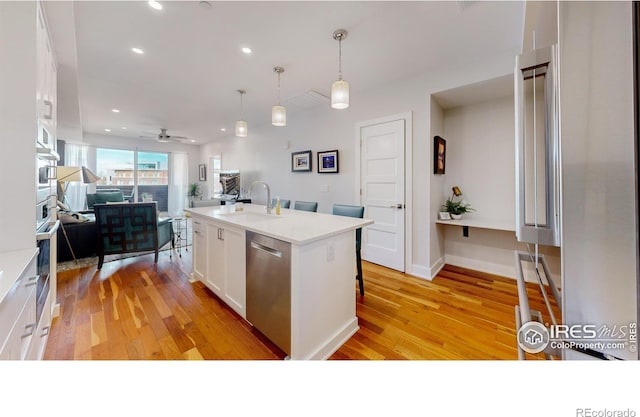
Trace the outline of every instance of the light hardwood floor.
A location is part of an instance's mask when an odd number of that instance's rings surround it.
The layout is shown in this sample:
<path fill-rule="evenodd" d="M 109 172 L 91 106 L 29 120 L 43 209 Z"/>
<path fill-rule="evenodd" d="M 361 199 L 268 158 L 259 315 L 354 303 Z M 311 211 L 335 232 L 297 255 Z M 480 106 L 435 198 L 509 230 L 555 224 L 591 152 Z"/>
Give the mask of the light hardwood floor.
<path fill-rule="evenodd" d="M 286 355 L 223 303 L 200 282 L 190 283 L 187 276 L 191 268 L 189 252 L 170 260 L 167 251 L 161 252 L 158 264 L 153 265 L 153 255 L 146 255 L 105 263 L 101 272 L 95 266 L 58 273 L 58 300 L 62 313 L 53 323 L 45 355 L 48 360 L 127 359 L 283 359 Z M 446 266 L 433 281 L 422 280 L 364 261 L 365 297 L 359 297 L 355 279 L 354 286 L 360 330 L 330 358 L 333 359 L 517 359 L 514 316 L 514 306 L 517 302 L 517 288 L 514 280 L 454 267 Z M 544 311 L 543 299 L 534 285 L 529 288 L 532 308 Z"/>

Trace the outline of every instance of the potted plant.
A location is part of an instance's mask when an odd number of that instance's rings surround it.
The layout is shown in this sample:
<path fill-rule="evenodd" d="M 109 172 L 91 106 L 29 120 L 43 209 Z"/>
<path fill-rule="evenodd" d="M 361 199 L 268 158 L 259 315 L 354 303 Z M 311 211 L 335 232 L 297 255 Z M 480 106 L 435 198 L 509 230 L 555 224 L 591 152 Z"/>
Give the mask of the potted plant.
<path fill-rule="evenodd" d="M 200 186 L 198 183 L 192 183 L 188 185 L 189 206 L 189 207 L 193 207 L 195 198 L 199 197 L 201 195 Z"/>
<path fill-rule="evenodd" d="M 453 196 L 447 199 L 445 203 L 442 207 L 442 211 L 443 210 L 451 214 L 451 217 L 455 220 L 461 219 L 463 214 L 475 211 L 469 204 L 462 201 L 454 201 Z"/>

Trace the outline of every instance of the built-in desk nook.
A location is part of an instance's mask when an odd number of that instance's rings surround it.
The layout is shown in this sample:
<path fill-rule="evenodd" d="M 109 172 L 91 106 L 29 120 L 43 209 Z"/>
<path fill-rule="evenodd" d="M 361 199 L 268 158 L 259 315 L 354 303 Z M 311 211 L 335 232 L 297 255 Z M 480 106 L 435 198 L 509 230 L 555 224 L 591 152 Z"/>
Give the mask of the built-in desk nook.
<path fill-rule="evenodd" d="M 516 277 L 513 252 L 517 250 L 527 250 L 526 245 L 516 241 L 516 182 L 514 92 L 514 77 L 512 73 L 499 77 L 438 92 L 431 95 L 431 142 L 436 135 L 446 140 L 444 174 L 430 173 L 431 221 L 430 232 L 432 277 L 446 263 L 512 278 Z M 462 193 L 455 201 L 462 200 L 473 208 L 473 212 L 464 214 L 462 220 L 439 220 L 438 214 L 446 200 L 451 197 L 453 186 L 458 186 Z M 560 252 L 558 248 L 543 247 L 552 272 L 560 283 Z"/>

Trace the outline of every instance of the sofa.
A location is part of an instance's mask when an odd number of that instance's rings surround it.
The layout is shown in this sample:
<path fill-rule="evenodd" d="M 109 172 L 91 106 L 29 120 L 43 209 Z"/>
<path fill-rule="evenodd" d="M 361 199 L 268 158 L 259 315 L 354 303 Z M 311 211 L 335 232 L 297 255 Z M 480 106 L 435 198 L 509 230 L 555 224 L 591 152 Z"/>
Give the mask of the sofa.
<path fill-rule="evenodd" d="M 88 211 L 92 211 L 95 204 L 100 204 L 113 203 L 124 202 L 124 196 L 122 190 L 113 190 L 105 191 L 107 190 L 94 193 L 87 193 L 86 197 L 87 201 L 87 205 Z"/>
<path fill-rule="evenodd" d="M 93 215 L 87 215 L 75 217 L 72 215 L 59 215 L 62 225 L 58 228 L 57 235 L 57 262 L 64 262 L 73 260 L 73 256 L 69 245 L 71 245 L 76 259 L 97 256 L 97 233 L 95 220 Z"/>
<path fill-rule="evenodd" d="M 155 251 L 154 263 L 158 262 L 159 249 L 168 243 L 173 241 L 173 230 L 170 218 L 158 218 L 157 202 L 146 203 L 97 204 L 93 206 L 95 214 L 97 237 L 97 253 L 99 257 L 98 270 L 102 267 L 105 255 L 138 252 L 144 252 Z"/>

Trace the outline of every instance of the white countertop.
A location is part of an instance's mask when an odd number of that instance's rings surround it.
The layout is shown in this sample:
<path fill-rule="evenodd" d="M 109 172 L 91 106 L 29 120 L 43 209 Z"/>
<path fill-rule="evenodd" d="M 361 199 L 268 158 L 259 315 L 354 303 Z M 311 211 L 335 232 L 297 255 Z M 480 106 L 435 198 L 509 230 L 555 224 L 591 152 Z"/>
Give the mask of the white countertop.
<path fill-rule="evenodd" d="M 0 270 L 3 271 L 0 275 L 0 303 L 2 302 L 12 286 L 27 267 L 33 258 L 38 252 L 38 248 L 33 248 L 31 249 L 27 249 L 0 253 Z"/>
<path fill-rule="evenodd" d="M 200 216 L 265 235 L 295 244 L 302 245 L 351 230 L 357 229 L 372 224 L 373 220 L 302 211 L 290 209 L 281 209 L 281 215 L 275 215 L 275 207 L 270 214 L 266 214 L 265 206 L 245 203 L 242 211 L 236 211 L 236 205 L 228 205 L 212 207 L 189 208 L 184 210 L 195 216 Z"/>

